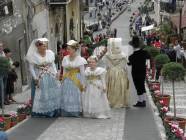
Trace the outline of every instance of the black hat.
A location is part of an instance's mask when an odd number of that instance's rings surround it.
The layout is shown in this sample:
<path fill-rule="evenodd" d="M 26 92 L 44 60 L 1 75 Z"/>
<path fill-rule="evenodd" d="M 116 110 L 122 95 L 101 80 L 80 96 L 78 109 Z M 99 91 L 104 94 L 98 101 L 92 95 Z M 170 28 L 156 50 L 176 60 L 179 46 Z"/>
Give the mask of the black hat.
<path fill-rule="evenodd" d="M 5 48 L 3 51 L 5 54 L 10 53 L 12 51 L 8 48 Z"/>
<path fill-rule="evenodd" d="M 140 45 L 140 40 L 138 36 L 133 36 L 132 40 L 129 42 L 129 45 L 133 46 L 134 48 L 138 48 L 142 45 Z"/>

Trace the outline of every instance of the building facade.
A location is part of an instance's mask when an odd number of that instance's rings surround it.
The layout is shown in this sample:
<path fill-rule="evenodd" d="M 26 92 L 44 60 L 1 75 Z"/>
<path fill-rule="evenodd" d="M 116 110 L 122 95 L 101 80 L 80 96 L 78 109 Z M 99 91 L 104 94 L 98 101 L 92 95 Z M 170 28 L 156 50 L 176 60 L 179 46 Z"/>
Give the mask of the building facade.
<path fill-rule="evenodd" d="M 12 57 L 14 61 L 19 61 L 20 63 L 20 67 L 17 71 L 18 77 L 19 77 L 17 82 L 16 85 L 16 92 L 18 92 L 22 91 L 22 85 L 23 85 L 27 84 L 28 80 L 27 73 L 27 65 L 24 59 L 25 55 L 26 55 L 27 47 L 25 25 L 23 21 L 22 15 L 23 13 L 22 8 L 24 1 L 25 0 L 10 0 L 4 1 L 6 0 L 0 0 L 0 41 L 3 42 L 4 46 L 10 48 L 11 52 L 12 50 Z"/>

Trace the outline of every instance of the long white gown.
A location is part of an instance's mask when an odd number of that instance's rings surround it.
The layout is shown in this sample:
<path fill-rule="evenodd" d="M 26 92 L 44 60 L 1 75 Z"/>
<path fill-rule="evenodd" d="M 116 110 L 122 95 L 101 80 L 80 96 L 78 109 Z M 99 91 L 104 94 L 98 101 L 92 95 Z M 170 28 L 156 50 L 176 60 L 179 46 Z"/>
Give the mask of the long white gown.
<path fill-rule="evenodd" d="M 94 70 L 91 70 L 90 67 L 87 67 L 85 71 L 86 87 L 86 89 L 83 95 L 82 96 L 83 110 L 83 114 L 85 117 L 100 118 L 110 118 L 110 109 L 108 101 L 106 92 L 103 91 L 104 88 L 106 88 L 105 78 L 106 70 L 103 68 L 98 67 Z"/>

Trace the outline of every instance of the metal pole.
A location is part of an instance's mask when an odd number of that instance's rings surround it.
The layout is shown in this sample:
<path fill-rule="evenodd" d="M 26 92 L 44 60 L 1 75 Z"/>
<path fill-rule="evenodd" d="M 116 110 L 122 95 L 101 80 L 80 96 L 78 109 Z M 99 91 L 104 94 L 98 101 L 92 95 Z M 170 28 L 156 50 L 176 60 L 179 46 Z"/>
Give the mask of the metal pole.
<path fill-rule="evenodd" d="M 3 76 L 0 77 L 1 91 L 1 100 L 2 112 L 2 116 L 4 116 L 4 87 L 3 80 Z"/>
<path fill-rule="evenodd" d="M 179 30 L 179 34 L 181 40 L 181 32 L 182 20 L 182 8 L 180 8 L 180 17 Z"/>

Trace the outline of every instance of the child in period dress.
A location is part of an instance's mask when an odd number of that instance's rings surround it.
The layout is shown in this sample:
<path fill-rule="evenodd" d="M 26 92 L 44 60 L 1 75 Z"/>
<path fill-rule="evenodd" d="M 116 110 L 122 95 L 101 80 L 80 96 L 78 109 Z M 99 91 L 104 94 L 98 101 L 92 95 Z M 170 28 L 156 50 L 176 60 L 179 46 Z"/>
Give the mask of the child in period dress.
<path fill-rule="evenodd" d="M 106 90 L 105 77 L 106 71 L 104 68 L 96 67 L 97 63 L 97 58 L 96 56 L 92 56 L 88 58 L 89 67 L 86 68 L 85 73 L 86 84 L 85 85 L 85 91 L 83 95 L 82 94 L 83 101 L 82 99 L 83 105 L 83 113 L 84 117 L 99 118 L 105 119 L 110 118 L 110 109 L 107 97 Z"/>

